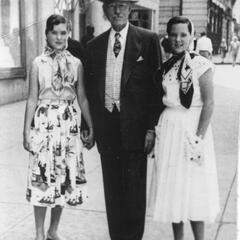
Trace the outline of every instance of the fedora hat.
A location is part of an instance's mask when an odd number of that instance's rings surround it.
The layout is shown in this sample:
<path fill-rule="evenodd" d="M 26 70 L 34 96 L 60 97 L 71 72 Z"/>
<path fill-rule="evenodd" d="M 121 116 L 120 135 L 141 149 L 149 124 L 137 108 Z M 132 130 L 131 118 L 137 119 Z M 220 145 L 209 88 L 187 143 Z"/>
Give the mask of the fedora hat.
<path fill-rule="evenodd" d="M 98 0 L 106 4 L 109 4 L 115 2 L 126 2 L 135 3 L 139 1 L 140 0 Z"/>

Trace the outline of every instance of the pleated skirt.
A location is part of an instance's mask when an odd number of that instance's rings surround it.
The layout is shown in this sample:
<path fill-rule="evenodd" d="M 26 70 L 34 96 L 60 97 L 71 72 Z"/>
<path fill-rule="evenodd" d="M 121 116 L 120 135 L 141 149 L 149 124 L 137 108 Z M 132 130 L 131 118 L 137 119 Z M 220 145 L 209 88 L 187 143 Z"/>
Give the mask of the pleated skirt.
<path fill-rule="evenodd" d="M 154 161 L 150 187 L 149 205 L 152 210 L 154 220 L 162 222 L 172 222 L 176 223 L 190 221 L 200 221 L 213 222 L 219 212 L 219 195 L 217 174 L 214 147 L 211 126 L 209 126 L 203 142 L 204 154 L 204 158 L 202 164 L 190 160 L 186 156 L 185 149 L 186 135 L 189 133 L 195 134 L 198 126 L 201 109 L 196 107 L 188 110 L 181 108 L 166 108 L 160 117 L 156 130 L 156 140 L 154 152 L 155 157 Z"/>

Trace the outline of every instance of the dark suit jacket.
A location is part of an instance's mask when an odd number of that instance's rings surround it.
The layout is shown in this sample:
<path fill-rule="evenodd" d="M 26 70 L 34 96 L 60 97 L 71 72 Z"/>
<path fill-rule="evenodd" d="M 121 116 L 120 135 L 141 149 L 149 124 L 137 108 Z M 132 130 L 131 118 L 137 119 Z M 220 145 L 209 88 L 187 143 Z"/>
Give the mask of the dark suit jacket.
<path fill-rule="evenodd" d="M 67 50 L 75 57 L 81 60 L 82 64 L 86 63 L 85 62 L 85 56 L 83 48 L 80 42 L 71 38 L 68 38 L 68 46 Z"/>
<path fill-rule="evenodd" d="M 159 117 L 159 105 L 160 101 L 156 87 L 153 80 L 156 70 L 159 66 L 161 60 L 159 42 L 158 36 L 156 34 L 144 29 L 136 27 L 130 24 L 127 36 L 122 73 L 121 84 L 120 107 L 120 126 L 122 142 L 125 149 L 130 151 L 143 150 L 144 146 L 145 136 L 147 129 L 154 129 Z M 95 134 L 98 147 L 100 154 L 103 150 L 103 127 L 109 127 L 104 125 L 104 120 L 103 115 L 105 104 L 105 86 L 106 64 L 108 40 L 110 29 L 89 42 L 87 46 L 87 72 L 86 87 L 94 124 Z"/>
<path fill-rule="evenodd" d="M 86 60 L 85 52 L 83 48 L 83 47 L 80 42 L 69 37 L 68 40 L 68 46 L 67 50 L 75 57 L 79 59 L 82 63 L 84 68 L 85 68 Z M 83 115 L 81 115 L 81 129 L 86 129 L 87 131 L 88 127 L 87 124 L 84 118 L 83 119 Z"/>

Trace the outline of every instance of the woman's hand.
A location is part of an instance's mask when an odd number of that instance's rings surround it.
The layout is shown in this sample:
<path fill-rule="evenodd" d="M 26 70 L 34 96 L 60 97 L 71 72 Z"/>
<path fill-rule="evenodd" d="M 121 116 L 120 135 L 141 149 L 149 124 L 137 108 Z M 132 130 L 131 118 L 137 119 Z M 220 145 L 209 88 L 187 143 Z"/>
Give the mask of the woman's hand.
<path fill-rule="evenodd" d="M 94 135 L 93 128 L 89 128 L 89 130 L 84 130 L 82 131 L 80 136 L 84 146 L 85 147 L 89 150 L 94 146 Z"/>
<path fill-rule="evenodd" d="M 29 132 L 27 132 L 23 134 L 23 146 L 26 151 L 30 152 L 31 151 L 30 148 L 30 136 Z"/>
<path fill-rule="evenodd" d="M 204 160 L 204 147 L 203 142 L 204 140 L 200 137 L 194 134 L 188 133 L 187 133 L 185 145 L 185 150 L 187 157 L 188 160 L 196 162 L 198 165 L 202 165 L 202 164 Z"/>

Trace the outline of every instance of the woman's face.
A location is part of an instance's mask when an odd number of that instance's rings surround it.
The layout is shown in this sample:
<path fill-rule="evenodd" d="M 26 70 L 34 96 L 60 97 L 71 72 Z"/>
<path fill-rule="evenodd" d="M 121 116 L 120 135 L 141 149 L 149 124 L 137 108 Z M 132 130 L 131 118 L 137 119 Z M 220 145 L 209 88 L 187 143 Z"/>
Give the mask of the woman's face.
<path fill-rule="evenodd" d="M 169 35 L 169 40 L 173 54 L 179 54 L 187 50 L 189 46 L 192 39 L 191 35 L 188 29 L 188 24 L 186 23 L 179 23 L 177 24 L 173 24 L 171 27 L 171 29 Z"/>
<path fill-rule="evenodd" d="M 54 25 L 52 30 L 47 33 L 47 39 L 49 46 L 56 50 L 60 50 L 64 48 L 66 46 L 66 42 L 68 37 L 67 25 L 63 23 L 61 23 L 57 25 Z"/>

